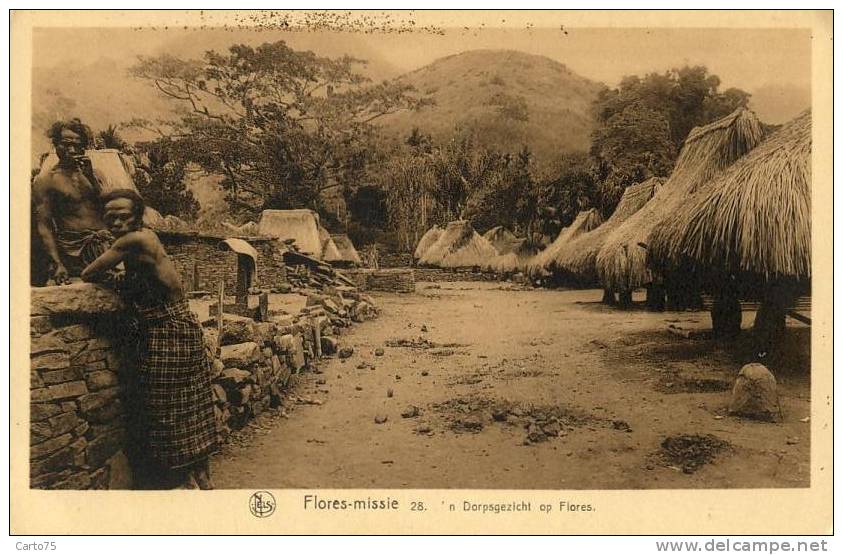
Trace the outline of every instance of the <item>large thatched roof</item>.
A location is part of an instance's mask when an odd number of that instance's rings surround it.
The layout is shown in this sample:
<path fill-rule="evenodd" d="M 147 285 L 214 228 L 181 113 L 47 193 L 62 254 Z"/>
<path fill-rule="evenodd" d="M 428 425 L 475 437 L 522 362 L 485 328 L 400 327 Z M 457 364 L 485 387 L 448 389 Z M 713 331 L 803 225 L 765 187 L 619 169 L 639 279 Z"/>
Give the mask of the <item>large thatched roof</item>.
<path fill-rule="evenodd" d="M 499 254 L 489 242 L 476 232 L 468 221 L 464 220 L 449 222 L 437 240 L 424 254 L 419 260 L 420 264 L 448 268 L 453 268 L 483 266 L 490 260 Z"/>
<path fill-rule="evenodd" d="M 739 109 L 728 116 L 705 126 L 694 128 L 686 139 L 670 178 L 655 194 L 651 200 L 608 235 L 596 258 L 596 270 L 599 278 L 605 287 L 617 290 L 630 290 L 652 282 L 652 277 L 646 263 L 646 247 L 653 228 L 660 222 L 678 210 L 691 194 L 760 143 L 763 137 L 761 124 L 753 112 L 745 109 Z"/>
<path fill-rule="evenodd" d="M 554 262 L 559 269 L 584 281 L 592 282 L 597 280 L 595 262 L 597 254 L 603 245 L 607 237 L 625 221 L 643 207 L 653 196 L 655 192 L 664 182 L 663 178 L 653 177 L 641 183 L 627 187 L 618 205 L 612 215 L 605 222 L 595 229 L 585 233 L 564 244 L 561 250 L 556 254 Z"/>
<path fill-rule="evenodd" d="M 440 237 L 443 231 L 441 227 L 434 225 L 421 238 L 418 243 L 414 253 L 414 259 L 417 260 L 421 259 L 426 252 Z"/>
<path fill-rule="evenodd" d="M 261 235 L 277 238 L 281 240 L 294 239 L 296 245 L 301 252 L 322 259 L 322 243 L 319 230 L 318 214 L 308 209 L 297 209 L 295 210 L 263 210 L 258 225 L 258 230 Z"/>
<path fill-rule="evenodd" d="M 588 209 L 579 213 L 571 225 L 562 229 L 555 240 L 546 248 L 535 256 L 530 263 L 529 267 L 532 271 L 547 270 L 551 270 L 555 268 L 556 260 L 557 255 L 568 243 L 584 233 L 588 232 L 596 228 L 603 223 L 603 219 L 599 212 L 595 209 Z"/>
<path fill-rule="evenodd" d="M 788 123 L 714 180 L 703 187 L 678 210 L 656 227 L 651 238 L 650 255 L 652 262 L 660 267 L 675 267 L 683 263 L 690 263 L 698 270 L 738 273 L 749 272 L 766 277 L 784 276 L 807 280 L 811 274 L 811 112 L 807 111 Z"/>

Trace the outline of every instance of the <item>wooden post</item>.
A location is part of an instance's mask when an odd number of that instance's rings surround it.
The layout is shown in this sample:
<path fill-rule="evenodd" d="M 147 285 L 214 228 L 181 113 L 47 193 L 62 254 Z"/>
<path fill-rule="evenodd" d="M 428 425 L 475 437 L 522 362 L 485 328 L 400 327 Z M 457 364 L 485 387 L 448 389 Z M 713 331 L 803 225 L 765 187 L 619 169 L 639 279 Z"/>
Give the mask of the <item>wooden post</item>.
<path fill-rule="evenodd" d="M 217 352 L 219 353 L 221 346 L 221 341 L 223 333 L 224 315 L 223 317 L 224 299 L 224 279 L 220 279 L 218 292 L 217 315 L 216 313 L 218 334 L 217 339 Z"/>
<path fill-rule="evenodd" d="M 199 275 L 198 262 L 194 261 L 193 267 L 192 280 L 192 291 L 200 291 L 200 282 Z"/>
<path fill-rule="evenodd" d="M 248 305 L 248 296 L 249 284 L 251 280 L 251 271 L 249 258 L 247 256 L 237 253 L 237 277 L 235 293 L 235 304 Z"/>

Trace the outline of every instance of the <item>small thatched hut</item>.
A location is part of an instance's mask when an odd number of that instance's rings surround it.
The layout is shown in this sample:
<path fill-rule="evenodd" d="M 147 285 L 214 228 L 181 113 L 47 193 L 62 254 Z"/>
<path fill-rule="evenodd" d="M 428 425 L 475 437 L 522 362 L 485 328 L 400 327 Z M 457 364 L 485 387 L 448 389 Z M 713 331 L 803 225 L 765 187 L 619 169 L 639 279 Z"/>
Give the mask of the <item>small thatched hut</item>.
<path fill-rule="evenodd" d="M 649 202 L 620 225 L 608 236 L 596 257 L 596 270 L 599 278 L 604 287 L 627 294 L 636 288 L 653 283 L 653 277 L 647 265 L 647 247 L 651 232 L 657 224 L 678 210 L 691 194 L 760 143 L 763 137 L 761 124 L 753 112 L 745 109 L 738 109 L 730 115 L 705 126 L 695 128 L 689 133 L 670 177 Z"/>
<path fill-rule="evenodd" d="M 609 219 L 595 229 L 585 233 L 564 244 L 560 250 L 555 256 L 555 263 L 558 268 L 575 277 L 579 282 L 591 284 L 597 282 L 597 275 L 595 263 L 596 256 L 607 237 L 625 221 L 645 205 L 653 196 L 655 192 L 664 182 L 663 178 L 653 177 L 643 182 L 627 187 L 617 207 Z"/>
<path fill-rule="evenodd" d="M 755 327 L 763 327 L 766 315 L 775 320 L 771 327 L 783 327 L 785 307 L 791 300 L 775 294 L 794 290 L 781 284 L 807 284 L 811 277 L 811 111 L 806 111 L 773 134 L 759 146 L 701 189 L 653 230 L 650 247 L 650 261 L 654 266 L 668 270 L 684 267 L 705 276 L 717 299 L 724 303 L 720 310 L 734 311 L 737 303 L 736 295 L 741 283 L 750 282 L 762 292 L 762 306 Z M 737 286 L 724 291 L 723 284 L 737 281 Z M 712 312 L 716 327 L 720 315 Z M 735 322 L 723 314 L 724 322 Z"/>
<path fill-rule="evenodd" d="M 553 271 L 556 267 L 556 257 L 567 244 L 581 235 L 595 229 L 603 223 L 603 219 L 598 210 L 592 208 L 579 213 L 571 225 L 562 229 L 555 240 L 546 248 L 535 256 L 529 264 L 529 269 L 531 273 L 537 273 L 543 271 Z"/>
<path fill-rule="evenodd" d="M 524 243 L 526 239 L 517 237 L 516 235 L 502 226 L 495 226 L 482 235 L 497 250 L 499 254 L 504 255 L 517 251 Z"/>
<path fill-rule="evenodd" d="M 354 245 L 348 235 L 344 234 L 334 234 L 330 236 L 339 252 L 341 257 L 339 262 L 350 265 L 362 266 L 362 261 Z"/>
<path fill-rule="evenodd" d="M 319 237 L 321 248 L 321 259 L 327 262 L 333 263 L 342 261 L 342 255 L 333 240 L 331 235 L 325 228 L 318 224 Z"/>
<path fill-rule="evenodd" d="M 436 224 L 425 233 L 419 241 L 413 255 L 414 260 L 418 261 L 434 243 L 438 240 L 444 230 Z"/>
<path fill-rule="evenodd" d="M 486 265 L 489 261 L 499 254 L 489 242 L 476 232 L 469 222 L 465 220 L 449 222 L 436 242 L 429 247 L 419 261 L 419 264 L 447 268 L 481 267 Z"/>

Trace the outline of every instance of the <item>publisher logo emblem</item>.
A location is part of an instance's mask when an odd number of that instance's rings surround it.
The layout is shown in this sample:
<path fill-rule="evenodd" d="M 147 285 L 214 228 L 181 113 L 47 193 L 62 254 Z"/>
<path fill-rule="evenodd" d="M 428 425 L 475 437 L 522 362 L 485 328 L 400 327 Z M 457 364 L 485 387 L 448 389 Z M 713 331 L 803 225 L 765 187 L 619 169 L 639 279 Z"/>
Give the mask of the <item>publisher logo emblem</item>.
<path fill-rule="evenodd" d="M 270 516 L 274 513 L 276 506 L 276 501 L 273 495 L 266 491 L 257 491 L 250 496 L 249 503 L 249 508 L 252 515 L 258 518 L 265 518 Z"/>

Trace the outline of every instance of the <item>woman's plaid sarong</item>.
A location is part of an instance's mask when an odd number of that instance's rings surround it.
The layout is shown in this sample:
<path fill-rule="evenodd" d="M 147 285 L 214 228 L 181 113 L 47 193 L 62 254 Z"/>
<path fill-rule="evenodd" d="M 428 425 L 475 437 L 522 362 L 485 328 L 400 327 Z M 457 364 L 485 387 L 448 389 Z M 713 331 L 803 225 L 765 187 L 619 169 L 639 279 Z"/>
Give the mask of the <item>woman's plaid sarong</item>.
<path fill-rule="evenodd" d="M 202 330 L 195 315 L 191 312 L 185 299 L 148 308 L 137 307 L 140 327 L 140 358 L 138 381 L 141 397 L 147 454 L 154 463 L 170 469 L 183 468 L 204 460 L 217 447 L 209 364 L 206 354 Z"/>

